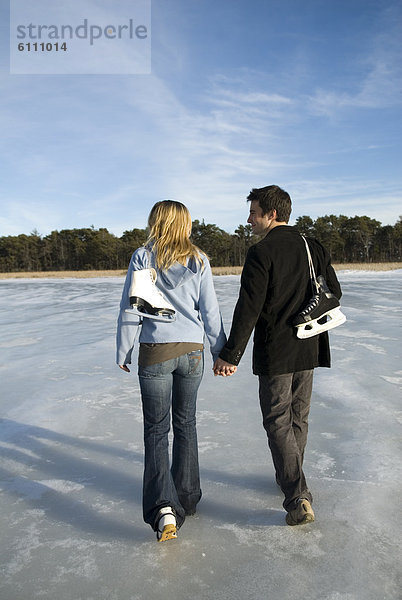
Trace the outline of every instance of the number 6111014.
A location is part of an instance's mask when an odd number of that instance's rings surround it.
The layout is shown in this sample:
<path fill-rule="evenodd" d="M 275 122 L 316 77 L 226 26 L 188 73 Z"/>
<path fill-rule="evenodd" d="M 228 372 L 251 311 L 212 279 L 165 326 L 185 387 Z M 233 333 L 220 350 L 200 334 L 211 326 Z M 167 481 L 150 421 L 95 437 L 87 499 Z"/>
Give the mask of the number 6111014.
<path fill-rule="evenodd" d="M 24 51 L 28 51 L 28 52 L 32 51 L 36 52 L 41 51 L 49 52 L 54 51 L 67 51 L 67 46 L 66 41 L 60 44 L 57 42 L 54 43 L 48 42 L 47 43 L 43 42 L 37 43 L 39 42 L 29 42 L 25 43 L 18 43 L 18 49 L 20 52 Z"/>

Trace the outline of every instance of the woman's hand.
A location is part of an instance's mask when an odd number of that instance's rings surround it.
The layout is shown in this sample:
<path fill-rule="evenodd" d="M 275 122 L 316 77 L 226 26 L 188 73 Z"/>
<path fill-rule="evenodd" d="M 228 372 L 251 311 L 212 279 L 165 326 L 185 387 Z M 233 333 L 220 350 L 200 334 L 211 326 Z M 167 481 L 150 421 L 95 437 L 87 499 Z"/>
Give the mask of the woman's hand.
<path fill-rule="evenodd" d="M 130 370 L 127 366 L 128 365 L 119 365 L 119 369 L 120 368 L 126 372 L 128 372 L 129 374 Z"/>
<path fill-rule="evenodd" d="M 215 362 L 213 368 L 214 375 L 217 376 L 219 375 L 224 377 L 233 375 L 237 370 L 237 366 L 231 364 L 227 362 L 220 358 L 218 358 Z"/>

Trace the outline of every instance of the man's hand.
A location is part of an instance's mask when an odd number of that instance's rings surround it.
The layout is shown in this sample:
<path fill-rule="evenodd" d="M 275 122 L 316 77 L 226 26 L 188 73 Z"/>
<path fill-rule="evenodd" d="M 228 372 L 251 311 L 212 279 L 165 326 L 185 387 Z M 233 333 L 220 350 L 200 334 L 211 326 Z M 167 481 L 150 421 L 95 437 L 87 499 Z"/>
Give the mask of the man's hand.
<path fill-rule="evenodd" d="M 215 362 L 213 367 L 213 371 L 215 376 L 219 375 L 224 377 L 233 375 L 237 370 L 237 366 L 231 364 L 227 362 L 220 358 L 218 358 Z"/>
<path fill-rule="evenodd" d="M 126 372 L 128 372 L 129 374 L 130 370 L 127 366 L 128 365 L 119 365 L 120 368 Z"/>

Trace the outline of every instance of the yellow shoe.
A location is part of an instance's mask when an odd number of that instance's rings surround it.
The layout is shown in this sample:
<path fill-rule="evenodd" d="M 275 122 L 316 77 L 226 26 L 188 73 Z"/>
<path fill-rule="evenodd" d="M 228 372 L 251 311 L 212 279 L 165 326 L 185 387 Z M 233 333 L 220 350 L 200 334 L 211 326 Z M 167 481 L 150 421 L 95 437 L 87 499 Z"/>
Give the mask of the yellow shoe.
<path fill-rule="evenodd" d="M 291 526 L 304 524 L 312 522 L 315 520 L 315 515 L 310 503 L 307 499 L 302 498 L 298 500 L 297 507 L 293 511 L 289 511 L 286 516 L 286 523 Z"/>
<path fill-rule="evenodd" d="M 159 511 L 157 519 L 157 529 L 156 533 L 158 542 L 166 541 L 177 538 L 176 519 L 171 507 L 164 507 Z"/>

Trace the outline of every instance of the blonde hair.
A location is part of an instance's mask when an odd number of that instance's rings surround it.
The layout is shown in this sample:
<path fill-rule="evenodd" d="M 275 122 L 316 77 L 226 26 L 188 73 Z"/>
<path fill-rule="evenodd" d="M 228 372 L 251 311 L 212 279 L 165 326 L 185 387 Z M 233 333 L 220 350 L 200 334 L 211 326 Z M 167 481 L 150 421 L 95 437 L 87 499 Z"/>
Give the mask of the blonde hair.
<path fill-rule="evenodd" d="M 159 269 L 167 269 L 177 262 L 185 266 L 189 258 L 193 258 L 203 265 L 199 248 L 192 243 L 189 238 L 191 231 L 191 218 L 188 209 L 180 202 L 169 200 L 165 200 L 157 203 L 152 208 L 148 219 L 148 223 L 150 231 L 146 244 L 152 246 L 155 255 L 156 265 Z"/>

